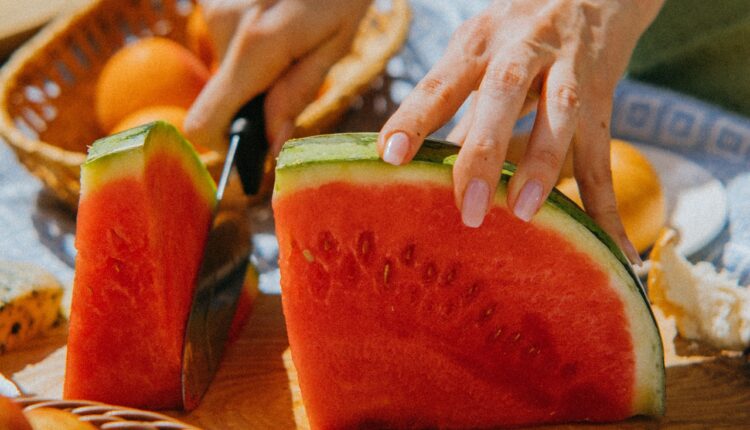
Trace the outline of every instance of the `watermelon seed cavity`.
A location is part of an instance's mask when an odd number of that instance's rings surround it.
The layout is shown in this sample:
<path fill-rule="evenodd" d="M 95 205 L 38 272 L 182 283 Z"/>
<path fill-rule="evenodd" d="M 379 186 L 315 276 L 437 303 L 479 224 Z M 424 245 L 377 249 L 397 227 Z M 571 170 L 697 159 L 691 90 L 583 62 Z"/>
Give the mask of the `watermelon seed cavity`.
<path fill-rule="evenodd" d="M 414 266 L 415 256 L 415 249 L 416 245 L 412 243 L 406 246 L 402 253 L 401 260 L 404 265 L 410 267 Z"/>
<path fill-rule="evenodd" d="M 389 279 L 389 277 L 391 269 L 391 264 L 390 260 L 386 260 L 386 262 L 384 266 L 383 277 L 383 281 L 387 286 Z"/>
<path fill-rule="evenodd" d="M 423 275 L 423 280 L 425 284 L 430 284 L 435 281 L 437 274 L 437 270 L 434 263 L 430 262 L 426 264 Z"/>
<path fill-rule="evenodd" d="M 359 255 L 365 262 L 369 262 L 371 256 L 374 250 L 374 233 L 371 231 L 364 231 L 359 235 L 357 248 Z"/>

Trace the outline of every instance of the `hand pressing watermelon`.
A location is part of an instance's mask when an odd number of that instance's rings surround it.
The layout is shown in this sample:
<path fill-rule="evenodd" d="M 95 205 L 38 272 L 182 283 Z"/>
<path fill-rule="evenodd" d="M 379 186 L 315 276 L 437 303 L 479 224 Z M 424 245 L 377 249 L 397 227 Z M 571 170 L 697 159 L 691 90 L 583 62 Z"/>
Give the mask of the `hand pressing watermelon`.
<path fill-rule="evenodd" d="M 379 160 L 375 134 L 346 134 L 315 137 L 288 142 L 279 156 L 273 204 L 279 245 L 283 305 L 291 351 L 310 424 L 313 428 L 394 427 L 479 428 L 573 421 L 614 421 L 638 414 L 660 416 L 664 409 L 664 365 L 660 335 L 641 286 L 619 247 L 576 206 L 555 190 L 530 224 L 513 216 L 506 206 L 506 183 L 513 172 L 506 170 L 481 228 L 466 227 L 454 202 L 451 171 L 458 148 L 428 140 L 410 164 L 396 167 Z"/>

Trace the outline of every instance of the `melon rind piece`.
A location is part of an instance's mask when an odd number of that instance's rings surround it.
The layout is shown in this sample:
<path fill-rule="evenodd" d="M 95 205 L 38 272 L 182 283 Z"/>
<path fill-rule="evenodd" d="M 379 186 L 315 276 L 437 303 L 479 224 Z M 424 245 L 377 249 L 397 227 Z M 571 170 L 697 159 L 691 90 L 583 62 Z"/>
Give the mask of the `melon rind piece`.
<path fill-rule="evenodd" d="M 98 140 L 90 148 L 87 160 L 82 166 L 81 196 L 77 216 L 76 245 L 78 251 L 72 298 L 64 390 L 64 398 L 84 399 L 148 409 L 174 409 L 182 407 L 181 380 L 183 341 L 197 275 L 216 203 L 216 185 L 193 148 L 172 125 L 158 121 Z"/>
<path fill-rule="evenodd" d="M 662 343 L 658 328 L 643 287 L 623 253 L 606 233 L 574 203 L 554 189 L 531 223 L 558 233 L 579 251 L 587 256 L 609 275 L 610 286 L 620 298 L 629 327 L 629 331 L 635 357 L 634 382 L 631 415 L 663 416 L 665 404 L 665 373 Z M 303 190 L 316 188 L 336 182 L 371 186 L 397 184 L 436 184 L 452 189 L 452 167 L 459 148 L 446 142 L 427 140 L 409 165 L 395 167 L 381 161 L 376 150 L 376 133 L 354 133 L 317 136 L 288 141 L 278 159 L 274 192 L 274 203 Z M 506 207 L 506 185 L 515 167 L 506 163 L 494 200 L 495 207 Z M 284 229 L 277 222 L 277 232 Z M 282 291 L 284 287 L 284 274 L 282 270 Z M 291 344 L 292 356 L 296 350 Z"/>

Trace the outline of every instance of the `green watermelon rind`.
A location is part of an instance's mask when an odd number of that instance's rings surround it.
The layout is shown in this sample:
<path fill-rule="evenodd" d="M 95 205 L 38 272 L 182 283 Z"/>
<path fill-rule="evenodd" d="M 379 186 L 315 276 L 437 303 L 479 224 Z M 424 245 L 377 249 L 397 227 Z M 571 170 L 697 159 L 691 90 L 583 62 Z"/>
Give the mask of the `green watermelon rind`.
<path fill-rule="evenodd" d="M 82 171 L 92 173 L 96 177 L 98 172 L 105 173 L 107 169 L 107 162 L 120 156 L 127 156 L 148 146 L 154 136 L 159 135 L 168 136 L 171 140 L 175 150 L 182 158 L 190 164 L 189 168 L 196 176 L 196 182 L 201 188 L 202 194 L 215 206 L 216 184 L 206 167 L 193 147 L 172 124 L 162 121 L 153 122 L 98 139 L 89 147 L 87 157 L 82 166 Z"/>
<path fill-rule="evenodd" d="M 306 168 L 318 165 L 346 164 L 354 170 L 359 166 L 379 164 L 387 168 L 396 168 L 382 161 L 376 149 L 377 133 L 341 133 L 307 137 L 286 142 L 277 160 L 274 193 L 275 197 L 306 183 L 313 179 L 301 172 Z M 655 331 L 653 344 L 654 356 L 664 357 L 663 346 L 657 323 L 643 285 L 622 251 L 604 230 L 574 202 L 554 188 L 548 197 L 547 205 L 567 215 L 595 237 L 611 254 L 632 280 L 631 290 L 636 290 L 642 301 Z M 421 169 L 436 169 L 442 172 L 449 172 L 444 167 L 454 165 L 460 147 L 449 142 L 435 139 L 426 139 L 422 146 L 409 165 Z M 660 385 L 654 394 L 657 398 L 655 408 L 650 410 L 652 415 L 663 415 L 665 400 L 664 373 L 664 359 L 656 362 L 656 373 L 661 375 Z M 505 184 L 515 172 L 515 166 L 510 163 L 505 163 L 500 181 Z M 298 175 L 286 175 L 299 169 L 300 173 L 299 177 L 303 183 L 288 180 Z"/>

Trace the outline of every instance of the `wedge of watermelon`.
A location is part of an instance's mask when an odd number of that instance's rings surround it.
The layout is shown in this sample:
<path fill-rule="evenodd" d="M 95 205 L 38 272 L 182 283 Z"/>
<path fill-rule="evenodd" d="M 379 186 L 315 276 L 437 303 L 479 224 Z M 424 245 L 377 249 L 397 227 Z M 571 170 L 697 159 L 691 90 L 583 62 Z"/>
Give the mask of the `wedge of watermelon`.
<path fill-rule="evenodd" d="M 451 168 L 458 148 L 435 141 L 427 141 L 413 162 L 398 168 L 379 161 L 374 134 L 340 134 L 288 141 L 278 160 L 273 203 L 279 246 L 283 306 L 292 356 L 298 372 L 300 389 L 312 428 L 322 429 L 369 427 L 424 428 L 479 428 L 556 422 L 620 420 L 633 415 L 661 415 L 664 409 L 664 369 L 661 339 L 642 287 L 616 244 L 575 205 L 555 191 L 530 224 L 514 218 L 505 205 L 505 185 L 512 171 L 505 171 L 491 210 L 480 229 L 464 227 L 452 195 Z"/>
<path fill-rule="evenodd" d="M 122 405 L 155 409 L 181 407 L 181 364 L 184 333 L 198 269 L 215 204 L 215 183 L 189 143 L 182 138 L 174 127 L 161 121 L 98 140 L 92 145 L 81 173 L 81 195 L 77 217 L 76 245 L 77 253 L 68 343 L 64 397 L 71 399 L 87 399 Z"/>

